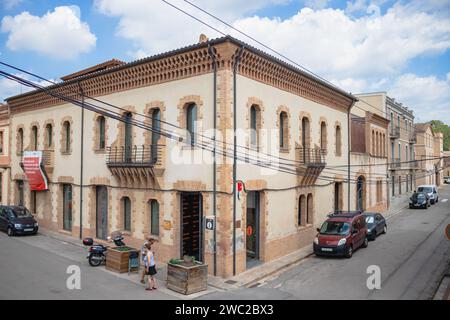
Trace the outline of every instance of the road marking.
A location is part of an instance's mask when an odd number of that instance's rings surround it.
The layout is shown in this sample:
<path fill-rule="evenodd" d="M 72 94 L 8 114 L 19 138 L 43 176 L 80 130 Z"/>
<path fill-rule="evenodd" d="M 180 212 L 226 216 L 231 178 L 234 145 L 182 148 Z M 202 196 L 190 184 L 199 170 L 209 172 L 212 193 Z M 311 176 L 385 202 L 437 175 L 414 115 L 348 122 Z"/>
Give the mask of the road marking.
<path fill-rule="evenodd" d="M 448 199 L 442 199 L 442 200 L 440 201 L 444 203 L 448 201 Z"/>

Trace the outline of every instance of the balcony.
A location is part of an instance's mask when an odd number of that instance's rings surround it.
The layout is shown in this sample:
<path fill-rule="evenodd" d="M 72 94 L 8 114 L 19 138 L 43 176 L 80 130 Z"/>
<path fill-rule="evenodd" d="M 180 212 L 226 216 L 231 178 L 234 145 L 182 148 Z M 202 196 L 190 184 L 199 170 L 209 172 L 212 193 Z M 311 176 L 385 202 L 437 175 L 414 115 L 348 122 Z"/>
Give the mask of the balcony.
<path fill-rule="evenodd" d="M 400 127 L 396 126 L 390 126 L 389 134 L 391 139 L 398 139 L 400 136 Z"/>
<path fill-rule="evenodd" d="M 411 169 L 419 169 L 420 167 L 420 162 L 416 160 L 414 160 L 408 163 L 408 167 Z"/>
<path fill-rule="evenodd" d="M 414 144 L 417 142 L 416 133 L 414 132 L 410 133 L 409 134 L 409 143 Z"/>
<path fill-rule="evenodd" d="M 400 159 L 398 158 L 395 158 L 391 159 L 391 160 L 389 164 L 389 169 L 391 170 L 400 169 L 401 167 Z"/>
<path fill-rule="evenodd" d="M 129 148 L 121 147 L 107 147 L 106 164 L 113 175 L 122 178 L 128 178 L 132 177 L 136 178 L 147 177 L 153 177 L 161 175 L 164 170 L 163 166 L 164 152 L 164 145 L 142 145 L 138 146 L 136 145 Z"/>
<path fill-rule="evenodd" d="M 326 150 L 319 148 L 309 148 L 297 147 L 296 150 L 297 172 L 298 174 L 300 185 L 306 186 L 310 185 L 314 185 L 317 179 L 326 165 L 325 158 Z"/>

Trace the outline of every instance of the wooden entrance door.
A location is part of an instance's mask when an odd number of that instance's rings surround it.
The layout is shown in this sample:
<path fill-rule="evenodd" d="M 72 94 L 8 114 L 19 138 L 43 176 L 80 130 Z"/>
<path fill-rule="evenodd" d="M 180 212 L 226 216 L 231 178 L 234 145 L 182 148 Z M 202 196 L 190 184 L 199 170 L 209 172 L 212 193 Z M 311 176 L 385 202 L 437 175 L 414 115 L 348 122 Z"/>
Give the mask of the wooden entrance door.
<path fill-rule="evenodd" d="M 97 186 L 96 189 L 96 237 L 100 239 L 107 239 L 108 235 L 108 194 L 106 186 Z"/>
<path fill-rule="evenodd" d="M 181 193 L 181 256 L 185 255 L 194 256 L 197 261 L 202 261 L 202 195 L 199 193 Z"/>
<path fill-rule="evenodd" d="M 250 191 L 247 196 L 247 202 L 246 225 L 246 246 L 247 258 L 254 259 L 259 259 L 259 227 L 260 205 L 260 196 L 259 192 Z"/>

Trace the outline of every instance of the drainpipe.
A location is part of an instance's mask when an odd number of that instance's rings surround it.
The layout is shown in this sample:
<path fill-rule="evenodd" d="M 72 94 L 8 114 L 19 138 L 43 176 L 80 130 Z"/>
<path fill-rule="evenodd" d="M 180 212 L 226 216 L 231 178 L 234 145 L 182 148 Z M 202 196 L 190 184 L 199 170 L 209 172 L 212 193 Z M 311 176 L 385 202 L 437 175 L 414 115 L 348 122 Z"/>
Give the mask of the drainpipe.
<path fill-rule="evenodd" d="M 348 200 L 347 210 L 350 211 L 350 185 L 350 177 L 351 157 L 351 131 L 350 114 L 351 110 L 355 103 L 355 101 L 353 101 L 349 109 L 348 110 L 347 116 L 348 128 L 348 165 L 347 176 L 348 197 L 347 202 Z"/>
<path fill-rule="evenodd" d="M 82 224 L 83 226 L 83 171 L 83 167 L 84 135 L 84 93 L 81 85 L 79 81 L 77 83 L 80 91 L 81 97 L 82 106 L 81 111 L 81 142 L 80 163 L 80 221 L 79 238 L 82 239 L 83 229 Z"/>
<path fill-rule="evenodd" d="M 217 213 L 216 209 L 217 197 L 217 192 L 216 183 L 217 185 L 216 170 L 217 166 L 216 161 L 216 145 L 217 115 L 217 103 L 216 99 L 217 89 L 217 66 L 215 53 L 213 48 L 208 44 L 208 52 L 212 59 L 213 67 L 213 126 L 214 130 L 213 135 L 213 213 L 214 219 L 213 242 L 213 273 L 215 277 L 217 273 L 217 246 L 216 242 L 217 234 L 216 230 L 217 228 Z"/>
<path fill-rule="evenodd" d="M 244 49 L 243 45 L 239 50 L 234 62 L 233 69 L 233 129 L 234 133 L 233 142 L 233 276 L 236 275 L 236 224 L 235 226 L 236 218 L 236 189 L 237 177 L 236 179 L 237 163 L 236 161 L 237 157 L 237 139 L 236 135 L 237 123 L 237 116 L 236 118 L 237 110 L 237 96 L 236 94 L 237 90 L 236 83 L 237 67 L 240 61 Z"/>

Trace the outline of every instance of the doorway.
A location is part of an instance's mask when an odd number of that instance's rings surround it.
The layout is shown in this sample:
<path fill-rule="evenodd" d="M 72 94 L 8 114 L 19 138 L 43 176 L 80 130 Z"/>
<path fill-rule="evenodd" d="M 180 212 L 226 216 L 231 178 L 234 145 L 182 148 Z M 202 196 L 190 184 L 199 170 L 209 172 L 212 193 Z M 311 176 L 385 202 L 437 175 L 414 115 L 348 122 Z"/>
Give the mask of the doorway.
<path fill-rule="evenodd" d="M 357 205 L 356 209 L 359 211 L 364 211 L 365 209 L 365 179 L 363 176 L 359 176 L 357 180 Z"/>
<path fill-rule="evenodd" d="M 336 182 L 334 186 L 334 211 L 337 212 L 341 211 L 342 209 L 342 189 L 342 182 Z"/>
<path fill-rule="evenodd" d="M 202 261 L 203 257 L 202 252 L 202 237 L 203 239 L 202 230 L 203 232 L 202 223 L 202 194 L 197 192 L 193 193 L 183 192 L 180 197 L 181 202 L 180 206 L 181 210 L 181 256 L 187 255 L 190 256 L 194 256 L 197 261 Z"/>
<path fill-rule="evenodd" d="M 63 184 L 63 229 L 67 231 L 72 231 L 72 186 L 69 184 Z"/>
<path fill-rule="evenodd" d="M 247 201 L 246 224 L 246 248 L 247 264 L 247 268 L 254 262 L 259 260 L 259 241 L 260 207 L 260 192 L 254 191 L 250 191 L 247 195 Z"/>
<path fill-rule="evenodd" d="M 106 186 L 96 186 L 96 237 L 100 239 L 107 239 L 108 235 L 108 192 Z"/>

